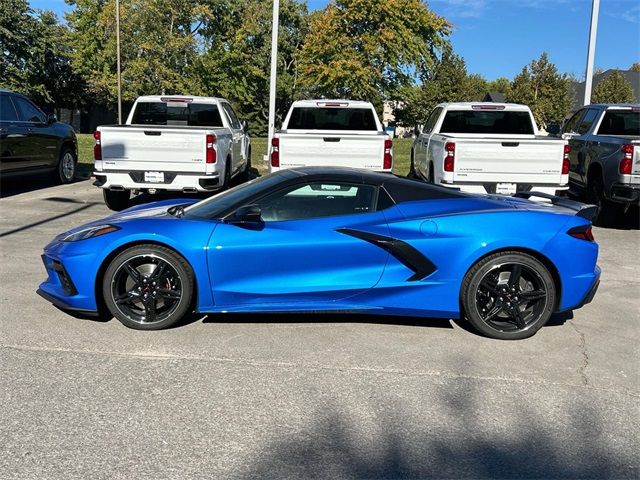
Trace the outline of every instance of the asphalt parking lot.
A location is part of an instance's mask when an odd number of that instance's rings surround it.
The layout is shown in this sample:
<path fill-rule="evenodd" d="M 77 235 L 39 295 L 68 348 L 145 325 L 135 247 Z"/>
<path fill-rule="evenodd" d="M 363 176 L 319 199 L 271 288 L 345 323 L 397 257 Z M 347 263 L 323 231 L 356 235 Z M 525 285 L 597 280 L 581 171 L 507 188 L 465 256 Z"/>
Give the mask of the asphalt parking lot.
<path fill-rule="evenodd" d="M 0 478 L 247 478 L 639 478 L 640 439 L 640 334 L 640 232 L 636 229 L 594 229 L 601 248 L 602 285 L 593 303 L 570 315 L 559 316 L 530 340 L 507 342 L 485 339 L 467 330 L 463 323 L 445 320 L 311 315 L 199 316 L 178 328 L 157 332 L 131 331 L 116 321 L 81 320 L 61 312 L 34 293 L 45 275 L 40 258 L 42 247 L 57 233 L 108 213 L 99 190 L 86 181 L 55 187 L 44 180 L 30 183 L 4 182 L 0 211 Z"/>

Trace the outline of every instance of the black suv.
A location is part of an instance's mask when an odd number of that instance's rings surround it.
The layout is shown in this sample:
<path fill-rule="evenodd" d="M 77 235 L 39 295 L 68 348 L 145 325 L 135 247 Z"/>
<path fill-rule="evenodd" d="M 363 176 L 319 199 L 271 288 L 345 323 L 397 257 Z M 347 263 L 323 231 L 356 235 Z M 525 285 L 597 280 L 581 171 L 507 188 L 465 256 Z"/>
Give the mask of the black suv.
<path fill-rule="evenodd" d="M 77 140 L 74 130 L 70 125 L 58 122 L 54 114 L 46 115 L 28 98 L 20 94 L 0 89 L 0 174 L 3 178 L 12 175 L 43 171 L 53 171 L 56 180 L 62 183 L 69 183 L 74 179 L 77 163 Z"/>

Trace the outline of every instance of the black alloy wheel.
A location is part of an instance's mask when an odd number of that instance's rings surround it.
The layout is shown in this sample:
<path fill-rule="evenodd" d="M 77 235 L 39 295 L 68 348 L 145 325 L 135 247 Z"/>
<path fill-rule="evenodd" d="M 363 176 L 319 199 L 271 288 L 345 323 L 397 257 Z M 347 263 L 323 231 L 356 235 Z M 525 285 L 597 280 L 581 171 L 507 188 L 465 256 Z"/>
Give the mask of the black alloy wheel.
<path fill-rule="evenodd" d="M 553 279 L 545 266 L 535 258 L 520 252 L 504 252 L 487 257 L 474 266 L 465 277 L 461 298 L 466 316 L 475 328 L 489 337 L 501 339 L 517 339 L 526 338 L 536 333 L 549 319 L 555 308 L 556 292 Z"/>
<path fill-rule="evenodd" d="M 170 249 L 154 245 L 143 245 L 126 250 L 115 258 L 108 267 L 103 280 L 103 297 L 107 306 L 112 314 L 125 325 L 133 329 L 152 330 L 166 328 L 178 322 L 187 312 L 191 304 L 194 280 L 192 272 L 185 260 Z"/>

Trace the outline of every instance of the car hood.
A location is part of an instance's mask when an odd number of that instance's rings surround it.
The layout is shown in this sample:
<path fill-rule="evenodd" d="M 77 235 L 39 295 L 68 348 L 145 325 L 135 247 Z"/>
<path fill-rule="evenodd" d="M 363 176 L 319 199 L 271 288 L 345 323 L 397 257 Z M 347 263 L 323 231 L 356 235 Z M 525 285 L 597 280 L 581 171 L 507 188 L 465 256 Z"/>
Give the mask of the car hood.
<path fill-rule="evenodd" d="M 168 213 L 168 209 L 174 206 L 181 205 L 186 207 L 200 201 L 196 199 L 169 199 L 135 206 L 120 212 L 115 213 L 109 216 L 101 218 L 73 228 L 60 234 L 55 237 L 54 241 L 59 241 L 69 235 L 88 228 L 99 225 L 121 225 L 133 220 L 157 218 L 179 219 Z"/>

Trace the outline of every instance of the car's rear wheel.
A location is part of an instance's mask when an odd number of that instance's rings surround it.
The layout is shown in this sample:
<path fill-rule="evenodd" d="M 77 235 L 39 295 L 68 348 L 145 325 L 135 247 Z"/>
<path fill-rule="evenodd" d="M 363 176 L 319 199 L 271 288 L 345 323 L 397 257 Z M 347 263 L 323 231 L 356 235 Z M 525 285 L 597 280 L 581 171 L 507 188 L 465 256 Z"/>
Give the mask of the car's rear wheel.
<path fill-rule="evenodd" d="M 119 191 L 114 191 L 106 189 L 103 189 L 103 198 L 106 205 L 109 209 L 116 211 L 120 211 L 125 209 L 129 207 L 130 203 L 130 199 L 131 193 L 129 190 Z"/>
<path fill-rule="evenodd" d="M 488 256 L 474 265 L 465 276 L 461 291 L 461 302 L 465 316 L 478 331 L 491 338 L 510 340 L 527 338 L 533 335 L 546 324 L 554 310 L 556 302 L 556 290 L 553 278 L 545 265 L 532 256 L 520 252 L 508 251 Z"/>
<path fill-rule="evenodd" d="M 69 147 L 62 147 L 60 158 L 55 173 L 55 178 L 57 182 L 64 184 L 69 183 L 73 181 L 76 173 L 77 163 L 77 159 L 74 150 Z"/>
<path fill-rule="evenodd" d="M 155 245 L 140 245 L 126 250 L 118 255 L 108 266 L 103 279 L 102 289 L 104 301 L 111 314 L 126 326 L 134 329 L 145 330 L 156 330 L 170 327 L 180 320 L 190 309 L 194 288 L 194 278 L 191 269 L 186 261 L 175 252 L 167 248 Z"/>

